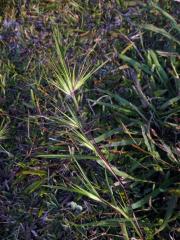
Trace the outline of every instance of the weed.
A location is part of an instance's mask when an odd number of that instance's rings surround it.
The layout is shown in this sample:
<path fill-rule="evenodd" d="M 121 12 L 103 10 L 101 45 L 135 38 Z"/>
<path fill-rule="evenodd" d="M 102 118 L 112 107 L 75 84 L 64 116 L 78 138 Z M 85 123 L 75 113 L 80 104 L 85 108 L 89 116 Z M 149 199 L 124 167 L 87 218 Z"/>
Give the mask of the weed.
<path fill-rule="evenodd" d="M 179 68 L 179 27 L 177 19 L 177 2 L 145 1 L 74 1 L 45 1 L 10 1 L 3 2 L 1 14 L 2 18 L 0 30 L 1 51 L 0 70 L 0 176 L 1 183 L 0 207 L 0 232 L 3 239 L 92 239 L 169 239 L 176 239 L 178 235 L 179 159 L 179 103 L 180 99 Z"/>

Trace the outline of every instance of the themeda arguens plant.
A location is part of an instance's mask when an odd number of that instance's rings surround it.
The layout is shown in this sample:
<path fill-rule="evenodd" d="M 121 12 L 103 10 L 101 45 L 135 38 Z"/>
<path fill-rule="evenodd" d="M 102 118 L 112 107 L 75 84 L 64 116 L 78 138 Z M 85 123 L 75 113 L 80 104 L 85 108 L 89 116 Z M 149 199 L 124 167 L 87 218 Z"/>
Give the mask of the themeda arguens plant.
<path fill-rule="evenodd" d="M 90 66 L 91 67 L 86 67 L 86 61 L 80 66 L 78 66 L 78 70 L 76 64 L 72 68 L 65 56 L 65 51 L 61 44 L 60 36 L 58 31 L 59 30 L 55 29 L 54 34 L 54 38 L 57 56 L 59 61 L 57 62 L 52 60 L 53 64 L 54 78 L 50 83 L 65 96 L 64 101 L 64 107 L 65 111 L 60 110 L 58 106 L 55 108 L 59 111 L 59 115 L 48 118 L 59 125 L 60 122 L 62 127 L 68 130 L 65 132 L 69 135 L 69 139 L 73 139 L 74 142 L 82 149 L 86 148 L 93 154 L 94 158 L 98 164 L 109 172 L 113 178 L 117 181 L 120 188 L 123 192 L 123 196 L 124 197 L 120 196 L 120 203 L 116 204 L 112 204 L 111 201 L 107 201 L 98 195 L 92 184 L 92 186 L 88 189 L 86 183 L 85 185 L 86 190 L 74 184 L 64 189 L 73 191 L 90 198 L 105 205 L 110 207 L 114 211 L 119 214 L 122 218 L 130 224 L 136 234 L 143 240 L 143 234 L 140 227 L 136 217 L 131 207 L 131 203 L 130 201 L 123 182 L 120 178 L 135 179 L 134 178 L 122 171 L 121 171 L 109 162 L 107 157 L 99 147 L 92 135 L 86 130 L 86 124 L 82 118 L 79 109 L 80 102 L 77 101 L 77 96 L 80 89 L 81 89 L 88 79 L 90 79 L 95 72 L 102 67 L 105 63 L 95 68 Z M 81 180 L 86 179 L 83 184 L 88 182 L 85 174 L 80 166 L 76 161 L 79 157 L 84 157 L 78 155 L 77 159 L 75 153 L 71 153 L 70 155 L 65 157 L 72 159 L 78 166 L 83 177 L 79 177 Z M 129 240 L 128 231 L 125 223 L 119 222 L 121 229 L 125 238 Z M 71 98 L 75 104 L 75 108 L 73 108 L 74 104 L 70 107 L 70 102 L 65 100 Z M 37 157 L 52 157 L 52 155 L 42 155 L 42 154 Z M 54 188 L 63 188 L 63 186 L 48 186 Z M 89 181 L 88 186 L 90 186 Z"/>

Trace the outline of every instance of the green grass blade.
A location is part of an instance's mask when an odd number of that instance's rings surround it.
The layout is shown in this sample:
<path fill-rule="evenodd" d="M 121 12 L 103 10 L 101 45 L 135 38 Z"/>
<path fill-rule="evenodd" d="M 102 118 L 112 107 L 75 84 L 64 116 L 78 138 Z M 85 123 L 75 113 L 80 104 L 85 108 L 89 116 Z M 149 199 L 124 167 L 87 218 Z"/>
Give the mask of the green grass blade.
<path fill-rule="evenodd" d="M 140 63 L 137 61 L 125 55 L 120 54 L 119 56 L 121 60 L 122 60 L 127 63 L 131 66 L 133 67 L 137 70 L 141 70 L 148 74 L 152 75 L 153 74 L 149 68 L 146 64 Z"/>
<path fill-rule="evenodd" d="M 163 36 L 171 41 L 172 41 L 178 44 L 179 45 L 180 45 L 180 41 L 173 36 L 168 32 L 162 28 L 159 28 L 155 26 L 152 24 L 146 24 L 142 26 L 142 30 L 143 29 L 154 32 L 154 33 L 159 34 Z"/>

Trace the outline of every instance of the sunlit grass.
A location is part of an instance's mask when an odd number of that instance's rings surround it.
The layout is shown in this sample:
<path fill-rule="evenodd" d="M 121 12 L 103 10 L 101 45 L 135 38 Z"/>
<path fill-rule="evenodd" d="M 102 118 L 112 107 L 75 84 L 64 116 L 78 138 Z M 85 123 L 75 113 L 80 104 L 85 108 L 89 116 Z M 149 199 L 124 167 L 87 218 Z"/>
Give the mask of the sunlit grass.
<path fill-rule="evenodd" d="M 0 230 L 3 239 L 41 238 L 50 240 L 63 239 L 100 239 L 151 240 L 155 239 L 164 240 L 170 237 L 176 239 L 178 232 L 179 162 L 179 105 L 180 99 L 178 38 L 179 28 L 175 8 L 171 9 L 172 3 L 158 4 L 154 1 L 144 4 L 139 1 L 110 1 L 106 4 L 102 1 L 74 1 L 30 1 L 28 15 L 25 1 L 21 1 L 20 36 L 13 27 L 5 30 L 1 25 L 2 59 L 0 63 L 0 120 L 0 152 L 1 156 L 0 163 L 1 196 L 0 221 L 4 225 Z M 16 10 L 12 4 L 12 17 L 10 12 L 1 18 L 15 18 Z M 22 56 L 27 57 L 27 63 L 19 64 Z M 36 27 L 33 20 L 30 24 L 29 19 L 39 19 Z M 18 43 L 18 50 L 13 48 L 13 43 Z M 10 9 L 7 2 L 3 9 Z M 8 37 L 14 35 L 18 38 Z M 7 41 L 2 40 L 6 37 Z"/>

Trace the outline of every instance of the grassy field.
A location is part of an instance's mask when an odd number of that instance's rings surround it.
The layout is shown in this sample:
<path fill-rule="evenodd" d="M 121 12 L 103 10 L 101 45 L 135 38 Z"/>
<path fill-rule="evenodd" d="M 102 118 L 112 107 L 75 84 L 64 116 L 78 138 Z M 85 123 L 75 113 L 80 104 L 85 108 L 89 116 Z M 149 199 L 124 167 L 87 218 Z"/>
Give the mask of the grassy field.
<path fill-rule="evenodd" d="M 5 240 L 131 240 L 178 240 L 180 235 L 180 219 L 178 201 L 180 194 L 179 182 L 180 150 L 180 85 L 179 72 L 180 26 L 178 20 L 180 5 L 178 0 L 131 1 L 123 0 L 0 0 L 0 149 L 0 239 Z"/>

